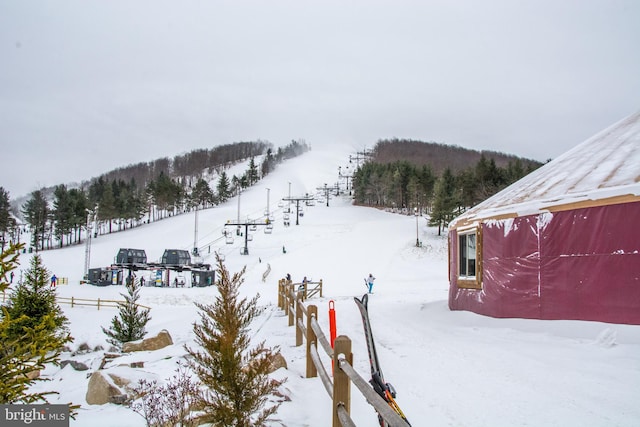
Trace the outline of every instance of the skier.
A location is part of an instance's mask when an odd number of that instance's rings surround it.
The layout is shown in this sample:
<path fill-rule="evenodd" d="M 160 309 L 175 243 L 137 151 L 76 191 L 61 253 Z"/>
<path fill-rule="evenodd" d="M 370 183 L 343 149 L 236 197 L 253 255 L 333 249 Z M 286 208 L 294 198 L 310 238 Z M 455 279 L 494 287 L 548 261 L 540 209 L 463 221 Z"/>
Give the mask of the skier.
<path fill-rule="evenodd" d="M 368 277 L 364 279 L 368 287 L 368 293 L 370 294 L 374 293 L 372 291 L 374 282 L 376 278 L 370 273 Z"/>
<path fill-rule="evenodd" d="M 51 288 L 55 288 L 57 283 L 57 278 L 55 274 L 53 276 L 52 274 L 51 281 Z"/>

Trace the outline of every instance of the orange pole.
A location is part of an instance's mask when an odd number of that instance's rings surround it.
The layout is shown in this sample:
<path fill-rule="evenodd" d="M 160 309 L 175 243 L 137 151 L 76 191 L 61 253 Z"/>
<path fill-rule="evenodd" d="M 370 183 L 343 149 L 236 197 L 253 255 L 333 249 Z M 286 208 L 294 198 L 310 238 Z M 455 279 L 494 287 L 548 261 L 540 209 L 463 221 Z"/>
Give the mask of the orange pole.
<path fill-rule="evenodd" d="M 334 301 L 330 299 L 329 304 L 329 310 L 330 332 L 330 342 L 332 349 L 334 346 L 334 342 L 336 338 L 337 334 L 336 327 L 336 315 L 334 305 Z"/>
<path fill-rule="evenodd" d="M 336 337 L 336 315 L 334 305 L 334 301 L 330 299 L 329 304 L 329 312 L 330 334 L 330 343 L 332 348 L 334 348 L 334 344 Z M 334 371 L 334 362 L 332 357 L 332 375 Z"/>

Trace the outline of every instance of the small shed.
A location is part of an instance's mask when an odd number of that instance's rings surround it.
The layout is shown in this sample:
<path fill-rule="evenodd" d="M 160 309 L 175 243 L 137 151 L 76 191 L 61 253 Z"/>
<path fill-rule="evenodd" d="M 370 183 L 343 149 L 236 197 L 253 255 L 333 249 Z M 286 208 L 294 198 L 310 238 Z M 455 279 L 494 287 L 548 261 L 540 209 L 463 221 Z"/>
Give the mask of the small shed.
<path fill-rule="evenodd" d="M 215 282 L 215 270 L 203 269 L 194 269 L 191 273 L 192 277 L 191 284 L 192 287 L 204 287 L 213 285 Z"/>
<path fill-rule="evenodd" d="M 514 317 L 544 319 L 576 319 L 640 325 L 640 112 L 628 117 L 599 133 L 453 220 L 449 226 L 449 307 L 453 310 L 467 310 L 494 317 Z"/>
<path fill-rule="evenodd" d="M 121 269 L 108 267 L 106 268 L 93 268 L 89 269 L 88 274 L 88 280 L 90 284 L 98 286 L 102 286 L 117 285 L 122 282 L 123 274 L 123 270 Z"/>

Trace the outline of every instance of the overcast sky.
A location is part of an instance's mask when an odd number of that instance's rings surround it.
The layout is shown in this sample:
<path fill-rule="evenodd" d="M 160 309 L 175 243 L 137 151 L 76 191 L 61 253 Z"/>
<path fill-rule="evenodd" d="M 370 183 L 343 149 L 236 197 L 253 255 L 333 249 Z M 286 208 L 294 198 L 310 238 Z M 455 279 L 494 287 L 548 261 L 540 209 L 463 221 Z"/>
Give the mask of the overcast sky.
<path fill-rule="evenodd" d="M 117 167 L 227 143 L 261 139 L 279 146 L 301 137 L 314 147 L 329 144 L 347 144 L 355 149 L 370 148 L 380 139 L 398 137 L 500 151 L 543 161 L 558 156 L 602 129 L 640 109 L 640 0 L 547 0 L 335 1 L 75 0 L 28 1 L 0 0 L 0 184 L 14 199 L 39 188 L 91 178 Z"/>

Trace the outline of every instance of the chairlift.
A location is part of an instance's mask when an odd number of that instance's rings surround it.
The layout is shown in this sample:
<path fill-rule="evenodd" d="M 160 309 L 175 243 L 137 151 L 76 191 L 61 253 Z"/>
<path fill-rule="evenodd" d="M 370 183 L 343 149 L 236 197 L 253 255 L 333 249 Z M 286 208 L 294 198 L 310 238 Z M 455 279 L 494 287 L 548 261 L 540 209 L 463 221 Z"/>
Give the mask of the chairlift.
<path fill-rule="evenodd" d="M 247 234 L 247 239 L 248 241 L 252 241 L 253 239 L 253 235 L 251 234 Z"/>
<path fill-rule="evenodd" d="M 225 238 L 226 244 L 233 244 L 234 242 L 233 234 L 232 233 L 228 233 L 227 235 L 226 233 L 226 240 Z"/>
<path fill-rule="evenodd" d="M 280 209 L 281 208 L 284 206 L 284 202 L 283 201 L 279 201 L 277 205 Z"/>
<path fill-rule="evenodd" d="M 250 227 L 250 230 L 253 231 L 257 231 L 257 226 L 256 224 L 252 224 Z"/>
<path fill-rule="evenodd" d="M 271 234 L 273 229 L 273 225 L 274 224 L 270 223 L 266 225 L 264 231 L 265 234 Z"/>
<path fill-rule="evenodd" d="M 290 217 L 289 213 L 284 213 L 283 216 L 283 220 L 285 220 L 285 221 L 290 219 Z"/>

